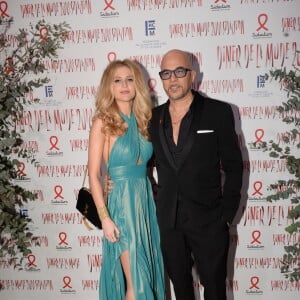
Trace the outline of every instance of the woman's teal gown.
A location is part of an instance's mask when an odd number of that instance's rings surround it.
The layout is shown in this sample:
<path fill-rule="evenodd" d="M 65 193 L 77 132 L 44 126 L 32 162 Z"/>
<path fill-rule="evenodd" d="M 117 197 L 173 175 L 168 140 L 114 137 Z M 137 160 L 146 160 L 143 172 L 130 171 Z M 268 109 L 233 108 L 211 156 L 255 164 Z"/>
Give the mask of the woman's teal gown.
<path fill-rule="evenodd" d="M 109 174 L 114 183 L 113 190 L 109 193 L 108 208 L 111 217 L 120 231 L 120 237 L 118 242 L 112 243 L 108 241 L 104 237 L 102 252 L 102 264 L 100 276 L 100 285 L 99 292 L 100 300 L 125 300 L 126 281 L 120 261 L 120 256 L 124 251 L 128 250 L 129 254 L 131 272 L 136 300 L 165 300 L 164 272 L 162 256 L 160 246 L 160 240 L 155 208 L 153 197 L 151 184 L 146 174 L 147 169 L 146 165 L 152 154 L 152 144 L 144 139 L 138 131 L 135 118 L 132 112 L 130 117 L 122 115 L 128 125 L 128 128 L 125 135 L 118 137 L 114 144 L 110 154 L 108 165 Z"/>

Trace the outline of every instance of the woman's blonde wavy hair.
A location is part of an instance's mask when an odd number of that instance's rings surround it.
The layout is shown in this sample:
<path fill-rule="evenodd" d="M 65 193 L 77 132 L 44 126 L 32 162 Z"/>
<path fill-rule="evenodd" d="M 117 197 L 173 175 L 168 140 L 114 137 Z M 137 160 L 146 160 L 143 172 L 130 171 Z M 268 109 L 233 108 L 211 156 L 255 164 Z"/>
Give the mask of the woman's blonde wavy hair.
<path fill-rule="evenodd" d="M 135 116 L 140 133 L 149 141 L 148 125 L 152 115 L 152 103 L 150 95 L 140 67 L 135 62 L 128 59 L 123 60 L 116 60 L 111 62 L 104 71 L 96 95 L 96 106 L 94 118 L 101 118 L 104 124 L 102 131 L 106 134 L 115 135 L 119 136 L 125 134 L 126 128 L 124 125 L 125 121 L 121 116 L 118 106 L 111 92 L 112 85 L 115 73 L 117 69 L 124 66 L 128 68 L 132 71 L 136 89 L 136 95 L 133 101 L 132 110 Z"/>

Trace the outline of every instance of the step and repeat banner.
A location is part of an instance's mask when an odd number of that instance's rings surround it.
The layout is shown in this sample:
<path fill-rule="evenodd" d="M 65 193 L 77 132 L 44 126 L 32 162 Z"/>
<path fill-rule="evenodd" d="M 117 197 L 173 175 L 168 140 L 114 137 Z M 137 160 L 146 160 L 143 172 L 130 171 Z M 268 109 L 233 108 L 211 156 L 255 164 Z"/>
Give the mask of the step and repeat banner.
<path fill-rule="evenodd" d="M 0 262 L 1 299 L 18 300 L 51 299 L 97 300 L 101 261 L 102 231 L 94 229 L 90 231 L 83 225 L 81 216 L 75 207 L 77 193 L 82 183 L 87 161 L 88 136 L 94 108 L 94 98 L 103 70 L 111 60 L 129 58 L 136 60 L 144 67 L 149 89 L 157 104 L 167 101 L 158 73 L 162 55 L 173 47 L 191 52 L 199 74 L 194 87 L 210 97 L 231 103 L 236 119 L 236 127 L 244 159 L 244 182 L 241 205 L 236 220 L 236 226 L 231 227 L 231 243 L 228 264 L 228 300 L 264 300 L 299 299 L 299 283 L 292 283 L 280 273 L 280 262 L 284 251 L 283 247 L 299 241 L 299 234 L 288 235 L 283 229 L 290 224 L 287 215 L 292 206 L 289 200 L 267 203 L 268 186 L 277 180 L 290 178 L 285 162 L 251 147 L 251 143 L 273 140 L 283 145 L 285 132 L 290 128 L 282 122 L 283 116 L 275 108 L 285 100 L 285 93 L 278 82 L 268 80 L 264 75 L 274 68 L 300 66 L 300 55 L 294 52 L 300 49 L 300 0 L 97 0 L 63 0 L 59 1 L 9 0 L 0 2 L 0 13 L 4 19 L 13 17 L 14 21 L 8 33 L 12 38 L 19 28 L 26 28 L 42 19 L 54 24 L 65 22 L 72 27 L 57 60 L 44 60 L 50 82 L 33 93 L 41 100 L 26 110 L 23 119 L 16 125 L 18 130 L 23 131 L 26 149 L 33 150 L 40 165 L 35 167 L 24 161 L 20 170 L 23 179 L 18 183 L 38 194 L 38 199 L 21 209 L 24 215 L 32 218 L 31 230 L 38 239 L 32 242 L 32 252 L 23 262 L 23 271 L 16 270 L 2 257 Z M 195 289 L 198 299 L 203 300 L 203 288 L 195 273 Z M 171 299 L 175 298 L 171 286 Z"/>

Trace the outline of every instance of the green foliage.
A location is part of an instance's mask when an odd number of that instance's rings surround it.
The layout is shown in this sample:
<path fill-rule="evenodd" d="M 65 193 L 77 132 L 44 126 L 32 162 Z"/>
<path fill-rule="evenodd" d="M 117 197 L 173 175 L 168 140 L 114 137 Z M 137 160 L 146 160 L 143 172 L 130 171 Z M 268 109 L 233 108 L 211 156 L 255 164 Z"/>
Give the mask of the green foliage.
<path fill-rule="evenodd" d="M 12 20 L 4 20 L 0 18 L 0 124 L 0 229 L 0 257 L 16 267 L 20 267 L 23 258 L 31 252 L 30 246 L 34 237 L 28 226 L 33 221 L 20 213 L 25 204 L 36 199 L 36 194 L 19 185 L 21 177 L 19 170 L 22 161 L 35 165 L 39 164 L 35 158 L 35 153 L 29 149 L 25 149 L 22 133 L 17 131 L 17 122 L 21 120 L 24 109 L 39 100 L 28 96 L 36 89 L 49 82 L 49 78 L 43 75 L 46 69 L 42 62 L 44 58 L 54 59 L 58 57 L 58 52 L 64 42 L 69 27 L 65 22 L 57 25 L 49 24 L 42 20 L 33 25 L 31 24 L 28 29 L 19 29 L 15 35 L 8 34 Z"/>
<path fill-rule="evenodd" d="M 286 93 L 286 99 L 277 109 L 282 117 L 282 121 L 292 127 L 289 131 L 285 133 L 283 139 L 284 147 L 273 141 L 269 141 L 269 143 L 264 142 L 257 144 L 253 143 L 251 146 L 268 152 L 270 157 L 277 158 L 285 160 L 287 170 L 291 176 L 290 180 L 279 180 L 275 183 L 270 185 L 269 189 L 273 194 L 267 196 L 267 201 L 289 200 L 293 206 L 287 216 L 291 220 L 291 224 L 284 229 L 289 233 L 297 235 L 295 244 L 284 247 L 285 253 L 282 260 L 281 272 L 292 282 L 300 282 L 300 241 L 299 237 L 300 233 L 300 223 L 299 219 L 300 215 L 300 160 L 299 156 L 300 140 L 300 69 L 293 66 L 293 70 L 288 71 L 284 68 L 270 71 L 270 74 L 266 74 L 267 79 L 278 81 Z"/>

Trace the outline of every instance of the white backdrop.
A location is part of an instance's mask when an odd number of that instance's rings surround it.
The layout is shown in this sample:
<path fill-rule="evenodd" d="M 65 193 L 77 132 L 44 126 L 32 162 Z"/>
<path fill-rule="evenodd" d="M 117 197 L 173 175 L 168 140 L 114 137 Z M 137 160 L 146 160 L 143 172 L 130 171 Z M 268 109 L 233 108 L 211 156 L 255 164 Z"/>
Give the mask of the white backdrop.
<path fill-rule="evenodd" d="M 66 0 L 62 1 L 10 0 L 0 2 L 0 12 L 5 18 L 14 17 L 14 22 L 10 34 L 14 33 L 20 28 L 44 19 L 52 23 L 67 22 L 72 28 L 57 62 L 44 60 L 51 82 L 35 92 L 41 101 L 24 113 L 24 118 L 16 127 L 23 130 L 27 148 L 35 150 L 40 166 L 36 168 L 25 162 L 21 171 L 23 178 L 19 183 L 38 193 L 38 200 L 21 209 L 34 221 L 31 228 L 39 238 L 40 247 L 33 242 L 32 253 L 24 262 L 23 271 L 15 271 L 4 259 L 0 260 L 0 281 L 4 289 L 0 293 L 0 299 L 71 299 L 75 300 L 98 299 L 98 282 L 101 269 L 101 230 L 88 231 L 84 226 L 80 215 L 75 208 L 77 192 L 82 182 L 87 156 L 88 133 L 94 106 L 94 95 L 103 70 L 110 60 L 128 57 L 139 61 L 147 71 L 149 89 L 159 103 L 167 101 L 158 74 L 161 57 L 168 49 L 179 48 L 193 53 L 201 72 L 194 87 L 210 96 L 232 104 L 236 118 L 236 128 L 240 138 L 240 145 L 243 152 L 245 170 L 242 202 L 236 221 L 238 225 L 231 230 L 232 235 L 229 261 L 228 300 L 258 299 L 263 300 L 299 299 L 299 286 L 288 281 L 280 272 L 280 262 L 284 246 L 300 239 L 299 234 L 290 236 L 283 230 L 289 223 L 287 216 L 290 206 L 289 200 L 270 203 L 265 201 L 270 183 L 289 176 L 284 162 L 252 149 L 248 143 L 255 141 L 281 140 L 286 129 L 276 108 L 285 99 L 278 83 L 265 80 L 264 74 L 272 68 L 300 66 L 300 56 L 293 55 L 300 44 L 300 0 L 127 0 Z M 200 283 L 195 279 L 195 287 L 202 291 Z"/>

